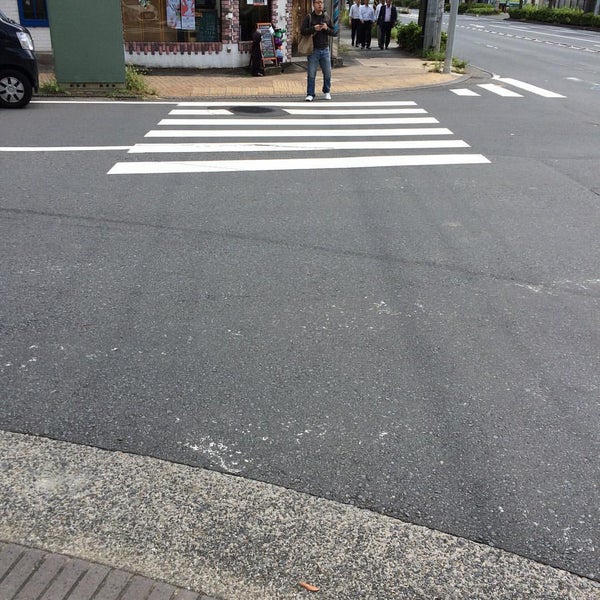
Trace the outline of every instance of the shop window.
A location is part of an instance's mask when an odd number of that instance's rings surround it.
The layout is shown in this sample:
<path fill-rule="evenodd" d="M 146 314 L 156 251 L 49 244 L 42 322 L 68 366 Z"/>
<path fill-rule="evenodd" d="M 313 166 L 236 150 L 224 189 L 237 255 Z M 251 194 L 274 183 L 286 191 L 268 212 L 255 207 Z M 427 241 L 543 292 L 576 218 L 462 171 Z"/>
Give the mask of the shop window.
<path fill-rule="evenodd" d="M 121 0 L 123 22 L 124 40 L 128 42 L 138 41 L 145 42 L 209 42 L 220 41 L 220 7 L 217 0 Z"/>
<path fill-rule="evenodd" d="M 270 0 L 240 0 L 239 4 L 240 16 L 240 39 L 243 41 L 251 40 L 256 23 L 267 23 L 271 22 L 271 11 Z"/>
<path fill-rule="evenodd" d="M 18 0 L 18 4 L 19 16 L 21 24 L 27 27 L 49 27 L 47 9 L 46 4 L 46 0 Z"/>

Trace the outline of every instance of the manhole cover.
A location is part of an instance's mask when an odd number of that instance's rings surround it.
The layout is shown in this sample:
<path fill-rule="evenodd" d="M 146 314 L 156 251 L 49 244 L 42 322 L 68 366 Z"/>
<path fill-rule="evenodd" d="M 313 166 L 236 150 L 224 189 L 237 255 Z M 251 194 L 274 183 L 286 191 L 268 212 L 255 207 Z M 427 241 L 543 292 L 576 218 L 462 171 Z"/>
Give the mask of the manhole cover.
<path fill-rule="evenodd" d="M 272 108 L 261 106 L 237 106 L 235 107 L 231 107 L 229 110 L 234 113 L 253 114 L 259 114 L 263 113 L 274 112 L 274 109 Z"/>

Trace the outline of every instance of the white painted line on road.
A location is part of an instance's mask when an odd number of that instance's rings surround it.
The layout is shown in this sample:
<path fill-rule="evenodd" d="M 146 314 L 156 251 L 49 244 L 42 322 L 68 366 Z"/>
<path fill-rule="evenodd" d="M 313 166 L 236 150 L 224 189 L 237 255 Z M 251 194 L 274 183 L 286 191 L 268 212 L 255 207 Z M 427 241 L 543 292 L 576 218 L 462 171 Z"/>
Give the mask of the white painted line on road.
<path fill-rule="evenodd" d="M 473 96 L 480 97 L 480 94 L 472 90 L 465 88 L 461 89 L 451 89 L 450 91 L 459 96 Z"/>
<path fill-rule="evenodd" d="M 522 98 L 523 96 L 513 91 L 498 85 L 494 84 L 478 84 L 478 88 L 479 87 L 486 90 L 503 97 L 517 97 Z"/>
<path fill-rule="evenodd" d="M 175 101 L 155 101 L 151 100 L 145 101 L 137 101 L 99 100 L 32 100 L 30 104 L 65 104 L 88 105 L 96 105 L 100 104 L 111 105 L 130 105 L 134 106 L 141 105 L 176 105 L 179 103 Z"/>
<path fill-rule="evenodd" d="M 387 108 L 371 109 L 367 108 L 363 109 L 304 109 L 284 109 L 286 113 L 297 115 L 376 115 L 411 114 L 427 114 L 426 109 L 414 108 Z"/>
<path fill-rule="evenodd" d="M 498 80 L 502 82 L 535 94 L 548 98 L 565 98 L 565 96 L 536 86 L 516 79 L 499 77 Z"/>
<path fill-rule="evenodd" d="M 133 146 L 84 146 L 48 147 L 40 147 L 0 147 L 0 152 L 68 152 L 91 151 L 117 151 L 130 150 Z"/>
<path fill-rule="evenodd" d="M 240 101 L 208 101 L 204 102 L 198 101 L 192 101 L 188 102 L 178 102 L 177 105 L 181 107 L 199 107 L 197 106 L 212 107 L 219 106 L 223 107 L 256 106 L 295 107 L 306 106 L 305 101 L 281 102 L 274 101 L 272 102 L 266 101 L 254 102 L 250 101 L 246 102 Z M 415 106 L 418 104 L 414 101 L 400 101 L 360 102 L 342 102 L 326 101 L 326 104 L 314 103 L 310 105 L 315 107 L 324 106 L 337 108 L 340 107 L 374 107 Z"/>
<path fill-rule="evenodd" d="M 193 109 L 186 110 L 174 109 L 169 112 L 170 115 L 178 115 L 176 114 L 187 115 L 212 116 L 227 115 L 233 116 L 234 113 L 224 108 L 218 108 Z"/>
<path fill-rule="evenodd" d="M 357 140 L 352 142 L 340 141 L 281 142 L 277 143 L 207 143 L 137 144 L 130 148 L 129 153 L 174 153 L 254 152 L 284 151 L 354 150 L 373 149 L 377 150 L 396 149 L 464 148 L 471 147 L 462 140 L 447 140 L 371 141 Z"/>
<path fill-rule="evenodd" d="M 296 109 L 285 108 L 284 111 L 289 114 L 300 115 L 372 115 L 427 114 L 426 109 L 414 108 L 410 108 L 350 109 L 312 109 L 308 108 Z M 216 114 L 208 111 L 222 110 L 222 114 L 226 114 L 233 115 L 233 113 L 224 109 L 174 109 L 168 113 L 171 115 L 184 115 L 188 116 L 197 115 L 201 116 L 204 115 Z"/>
<path fill-rule="evenodd" d="M 363 125 L 379 126 L 380 125 L 413 124 L 440 123 L 438 120 L 432 117 L 399 117 L 395 118 L 367 119 L 330 119 L 326 121 L 322 119 L 283 119 L 279 118 L 233 119 L 163 119 L 157 125 L 233 126 L 251 125 L 266 127 L 295 126 L 304 126 L 317 125 L 321 126 L 320 133 L 329 132 L 328 127 L 339 125 L 350 125 L 354 126 Z"/>
<path fill-rule="evenodd" d="M 287 130 L 200 130 L 166 130 L 151 130 L 143 137 L 158 138 L 176 138 L 191 137 L 206 138 L 275 137 L 318 137 L 323 135 L 323 130 L 319 129 Z M 453 135 L 452 131 L 446 128 L 402 128 L 390 129 L 326 130 L 326 137 L 382 137 L 405 136 L 436 135 Z"/>
<path fill-rule="evenodd" d="M 330 157 L 326 159 L 316 158 L 259 160 L 192 161 L 154 162 L 118 162 L 108 171 L 108 175 L 147 174 L 204 173 L 222 173 L 291 170 L 295 170 L 377 168 L 388 168 L 394 166 L 424 166 L 447 165 L 482 164 L 491 162 L 481 154 L 447 154 L 435 155 L 388 156 Z"/>

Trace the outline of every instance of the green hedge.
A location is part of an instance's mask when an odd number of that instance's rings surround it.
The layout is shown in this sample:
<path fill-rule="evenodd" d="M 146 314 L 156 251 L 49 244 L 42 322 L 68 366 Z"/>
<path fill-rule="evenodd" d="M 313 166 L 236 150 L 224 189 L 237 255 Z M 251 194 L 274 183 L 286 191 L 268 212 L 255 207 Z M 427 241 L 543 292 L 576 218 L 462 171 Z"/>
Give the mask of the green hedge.
<path fill-rule="evenodd" d="M 600 15 L 595 15 L 592 13 L 585 13 L 581 10 L 569 8 L 565 8 L 551 9 L 546 7 L 538 8 L 527 6 L 521 8 L 509 8 L 508 13 L 511 19 L 544 22 L 555 24 L 562 24 L 573 25 L 596 28 L 600 28 Z"/>
<path fill-rule="evenodd" d="M 467 13 L 472 14 L 482 15 L 489 14 L 497 14 L 500 12 L 496 9 L 494 4 L 482 3 L 470 2 L 472 3 L 465 2 L 461 2 L 458 6 L 458 13 L 461 14 Z M 450 13 L 450 4 L 446 2 L 445 7 L 445 11 Z"/>
<path fill-rule="evenodd" d="M 497 14 L 500 12 L 495 9 L 494 5 L 486 4 L 472 4 L 464 11 L 469 14 L 484 15 Z"/>

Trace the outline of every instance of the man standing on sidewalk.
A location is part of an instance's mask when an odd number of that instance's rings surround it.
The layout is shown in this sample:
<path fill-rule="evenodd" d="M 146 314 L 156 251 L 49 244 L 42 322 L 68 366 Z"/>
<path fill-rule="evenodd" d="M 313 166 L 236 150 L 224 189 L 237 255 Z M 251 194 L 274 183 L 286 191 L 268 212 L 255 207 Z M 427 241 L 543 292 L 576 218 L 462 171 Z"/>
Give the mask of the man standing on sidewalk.
<path fill-rule="evenodd" d="M 351 26 L 351 46 L 358 46 L 360 43 L 361 34 L 360 29 L 360 0 L 354 0 L 354 2 L 350 8 L 349 15 L 350 22 Z"/>
<path fill-rule="evenodd" d="M 382 38 L 382 31 L 379 25 L 379 15 L 382 7 L 386 5 L 384 0 L 376 1 L 376 6 L 374 10 L 374 16 L 375 16 L 374 20 L 377 25 L 376 29 L 377 33 L 378 45 L 380 49 L 383 47 Z"/>
<path fill-rule="evenodd" d="M 313 11 L 303 19 L 301 30 L 301 34 L 305 36 L 313 35 L 313 52 L 308 57 L 307 80 L 307 95 L 305 101 L 312 102 L 315 96 L 315 84 L 318 65 L 320 66 L 323 73 L 323 86 L 322 90 L 325 95 L 325 100 L 331 100 L 330 88 L 331 86 L 331 60 L 329 48 L 329 37 L 335 35 L 334 29 L 331 20 L 324 12 L 323 8 L 324 4 L 324 0 L 313 0 Z"/>
<path fill-rule="evenodd" d="M 371 34 L 372 24 L 374 20 L 374 13 L 373 9 L 370 5 L 368 0 L 364 0 L 364 4 L 360 7 L 362 37 L 361 38 L 361 48 L 365 48 L 370 49 L 372 32 Z"/>
<path fill-rule="evenodd" d="M 378 30 L 380 31 L 379 46 L 381 50 L 388 48 L 391 37 L 391 32 L 397 21 L 397 11 L 396 7 L 392 5 L 391 0 L 386 0 L 385 5 L 381 7 L 378 18 Z"/>

